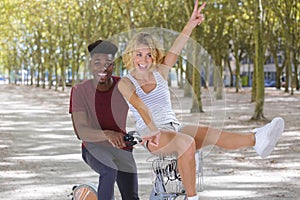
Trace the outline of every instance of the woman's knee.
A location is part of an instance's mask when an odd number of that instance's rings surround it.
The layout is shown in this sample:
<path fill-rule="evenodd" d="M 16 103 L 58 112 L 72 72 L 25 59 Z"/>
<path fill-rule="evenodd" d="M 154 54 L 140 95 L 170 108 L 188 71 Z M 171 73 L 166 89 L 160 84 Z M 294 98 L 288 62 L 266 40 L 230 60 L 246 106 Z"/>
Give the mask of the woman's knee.
<path fill-rule="evenodd" d="M 196 149 L 196 145 L 195 140 L 192 140 L 190 144 L 186 150 L 185 149 L 185 154 L 191 158 L 194 158 L 195 157 Z"/>

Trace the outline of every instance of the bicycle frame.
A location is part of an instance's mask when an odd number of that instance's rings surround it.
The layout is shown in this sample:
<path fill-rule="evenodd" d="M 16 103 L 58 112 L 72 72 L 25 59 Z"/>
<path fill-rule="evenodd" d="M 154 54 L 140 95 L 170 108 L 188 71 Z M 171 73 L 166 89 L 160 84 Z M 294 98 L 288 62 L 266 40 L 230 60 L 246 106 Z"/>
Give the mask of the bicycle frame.
<path fill-rule="evenodd" d="M 172 156 L 156 156 L 154 160 L 150 161 L 152 162 L 153 175 L 154 174 L 153 188 L 150 195 L 149 200 L 172 200 L 181 198 L 182 199 L 187 200 L 185 190 L 181 181 L 181 178 L 177 168 L 177 160 L 176 156 L 170 155 Z M 201 151 L 197 151 L 195 155 L 196 163 L 197 187 L 197 191 L 204 191 L 203 182 L 203 159 Z"/>

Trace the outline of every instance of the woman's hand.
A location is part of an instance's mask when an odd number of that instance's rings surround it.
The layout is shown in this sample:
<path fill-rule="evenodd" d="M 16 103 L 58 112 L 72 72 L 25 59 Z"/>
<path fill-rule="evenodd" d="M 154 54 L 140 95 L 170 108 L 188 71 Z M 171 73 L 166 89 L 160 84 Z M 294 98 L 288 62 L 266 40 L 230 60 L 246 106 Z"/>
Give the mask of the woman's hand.
<path fill-rule="evenodd" d="M 188 23 L 192 25 L 193 28 L 197 27 L 196 26 L 201 24 L 204 20 L 204 16 L 201 12 L 204 8 L 206 4 L 206 2 L 204 2 L 198 9 L 198 0 L 196 0 L 194 7 L 193 13 L 192 14 L 190 18 Z"/>
<path fill-rule="evenodd" d="M 150 143 L 148 144 L 150 144 L 157 147 L 159 144 L 161 132 L 159 130 L 154 132 L 153 132 L 150 134 L 144 137 L 143 138 L 142 144 L 143 143 L 147 141 Z"/>
<path fill-rule="evenodd" d="M 151 144 L 152 144 L 157 147 L 159 145 L 160 137 L 161 133 L 160 132 L 156 135 L 151 137 L 150 141 L 148 142 Z"/>

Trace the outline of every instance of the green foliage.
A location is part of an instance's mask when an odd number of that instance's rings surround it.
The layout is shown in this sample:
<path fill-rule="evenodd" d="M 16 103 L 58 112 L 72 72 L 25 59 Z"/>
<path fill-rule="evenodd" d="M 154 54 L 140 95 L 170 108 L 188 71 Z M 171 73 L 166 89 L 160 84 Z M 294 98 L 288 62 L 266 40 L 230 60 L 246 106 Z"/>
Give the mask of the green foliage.
<path fill-rule="evenodd" d="M 193 8 L 193 1 L 187 0 L 151 0 L 147 1 L 135 0 L 113 0 L 109 1 L 97 0 L 0 0 L 0 73 L 19 72 L 22 68 L 40 72 L 40 81 L 43 85 L 46 81 L 45 75 L 50 73 L 53 77 L 64 76 L 67 69 L 72 69 L 73 74 L 71 79 L 76 79 L 78 74 L 87 75 L 83 68 L 88 57 L 86 48 L 89 43 L 97 39 L 110 37 L 125 31 L 143 27 L 160 27 L 174 30 L 180 32 L 188 19 Z M 228 57 L 230 43 L 239 53 L 240 59 L 246 56 L 251 58 L 255 55 L 254 50 L 254 39 L 253 34 L 255 14 L 255 2 L 251 0 L 217 0 L 208 2 L 204 12 L 206 20 L 195 31 L 192 37 L 204 47 L 213 58 L 222 72 L 223 64 Z M 263 21 L 264 25 L 263 40 L 267 49 L 272 45 L 277 50 L 282 50 L 286 53 L 300 48 L 299 30 L 300 12 L 300 3 L 296 0 L 272 0 L 263 2 L 264 14 Z M 29 84 L 39 84 L 36 77 L 31 77 Z M 295 60 L 299 62 L 299 51 L 295 51 Z M 281 38 L 280 42 L 275 38 Z M 61 77 L 65 79 L 71 77 Z"/>

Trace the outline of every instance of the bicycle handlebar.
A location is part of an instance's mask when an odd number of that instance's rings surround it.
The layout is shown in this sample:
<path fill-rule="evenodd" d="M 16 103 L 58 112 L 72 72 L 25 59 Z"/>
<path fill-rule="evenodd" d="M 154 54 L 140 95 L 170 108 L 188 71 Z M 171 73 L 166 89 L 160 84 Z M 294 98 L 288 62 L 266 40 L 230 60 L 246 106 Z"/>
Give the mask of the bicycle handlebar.
<path fill-rule="evenodd" d="M 127 147 L 133 146 L 137 144 L 137 143 L 142 141 L 138 134 L 134 131 L 130 131 L 125 135 L 124 136 L 124 140 L 126 144 Z"/>

